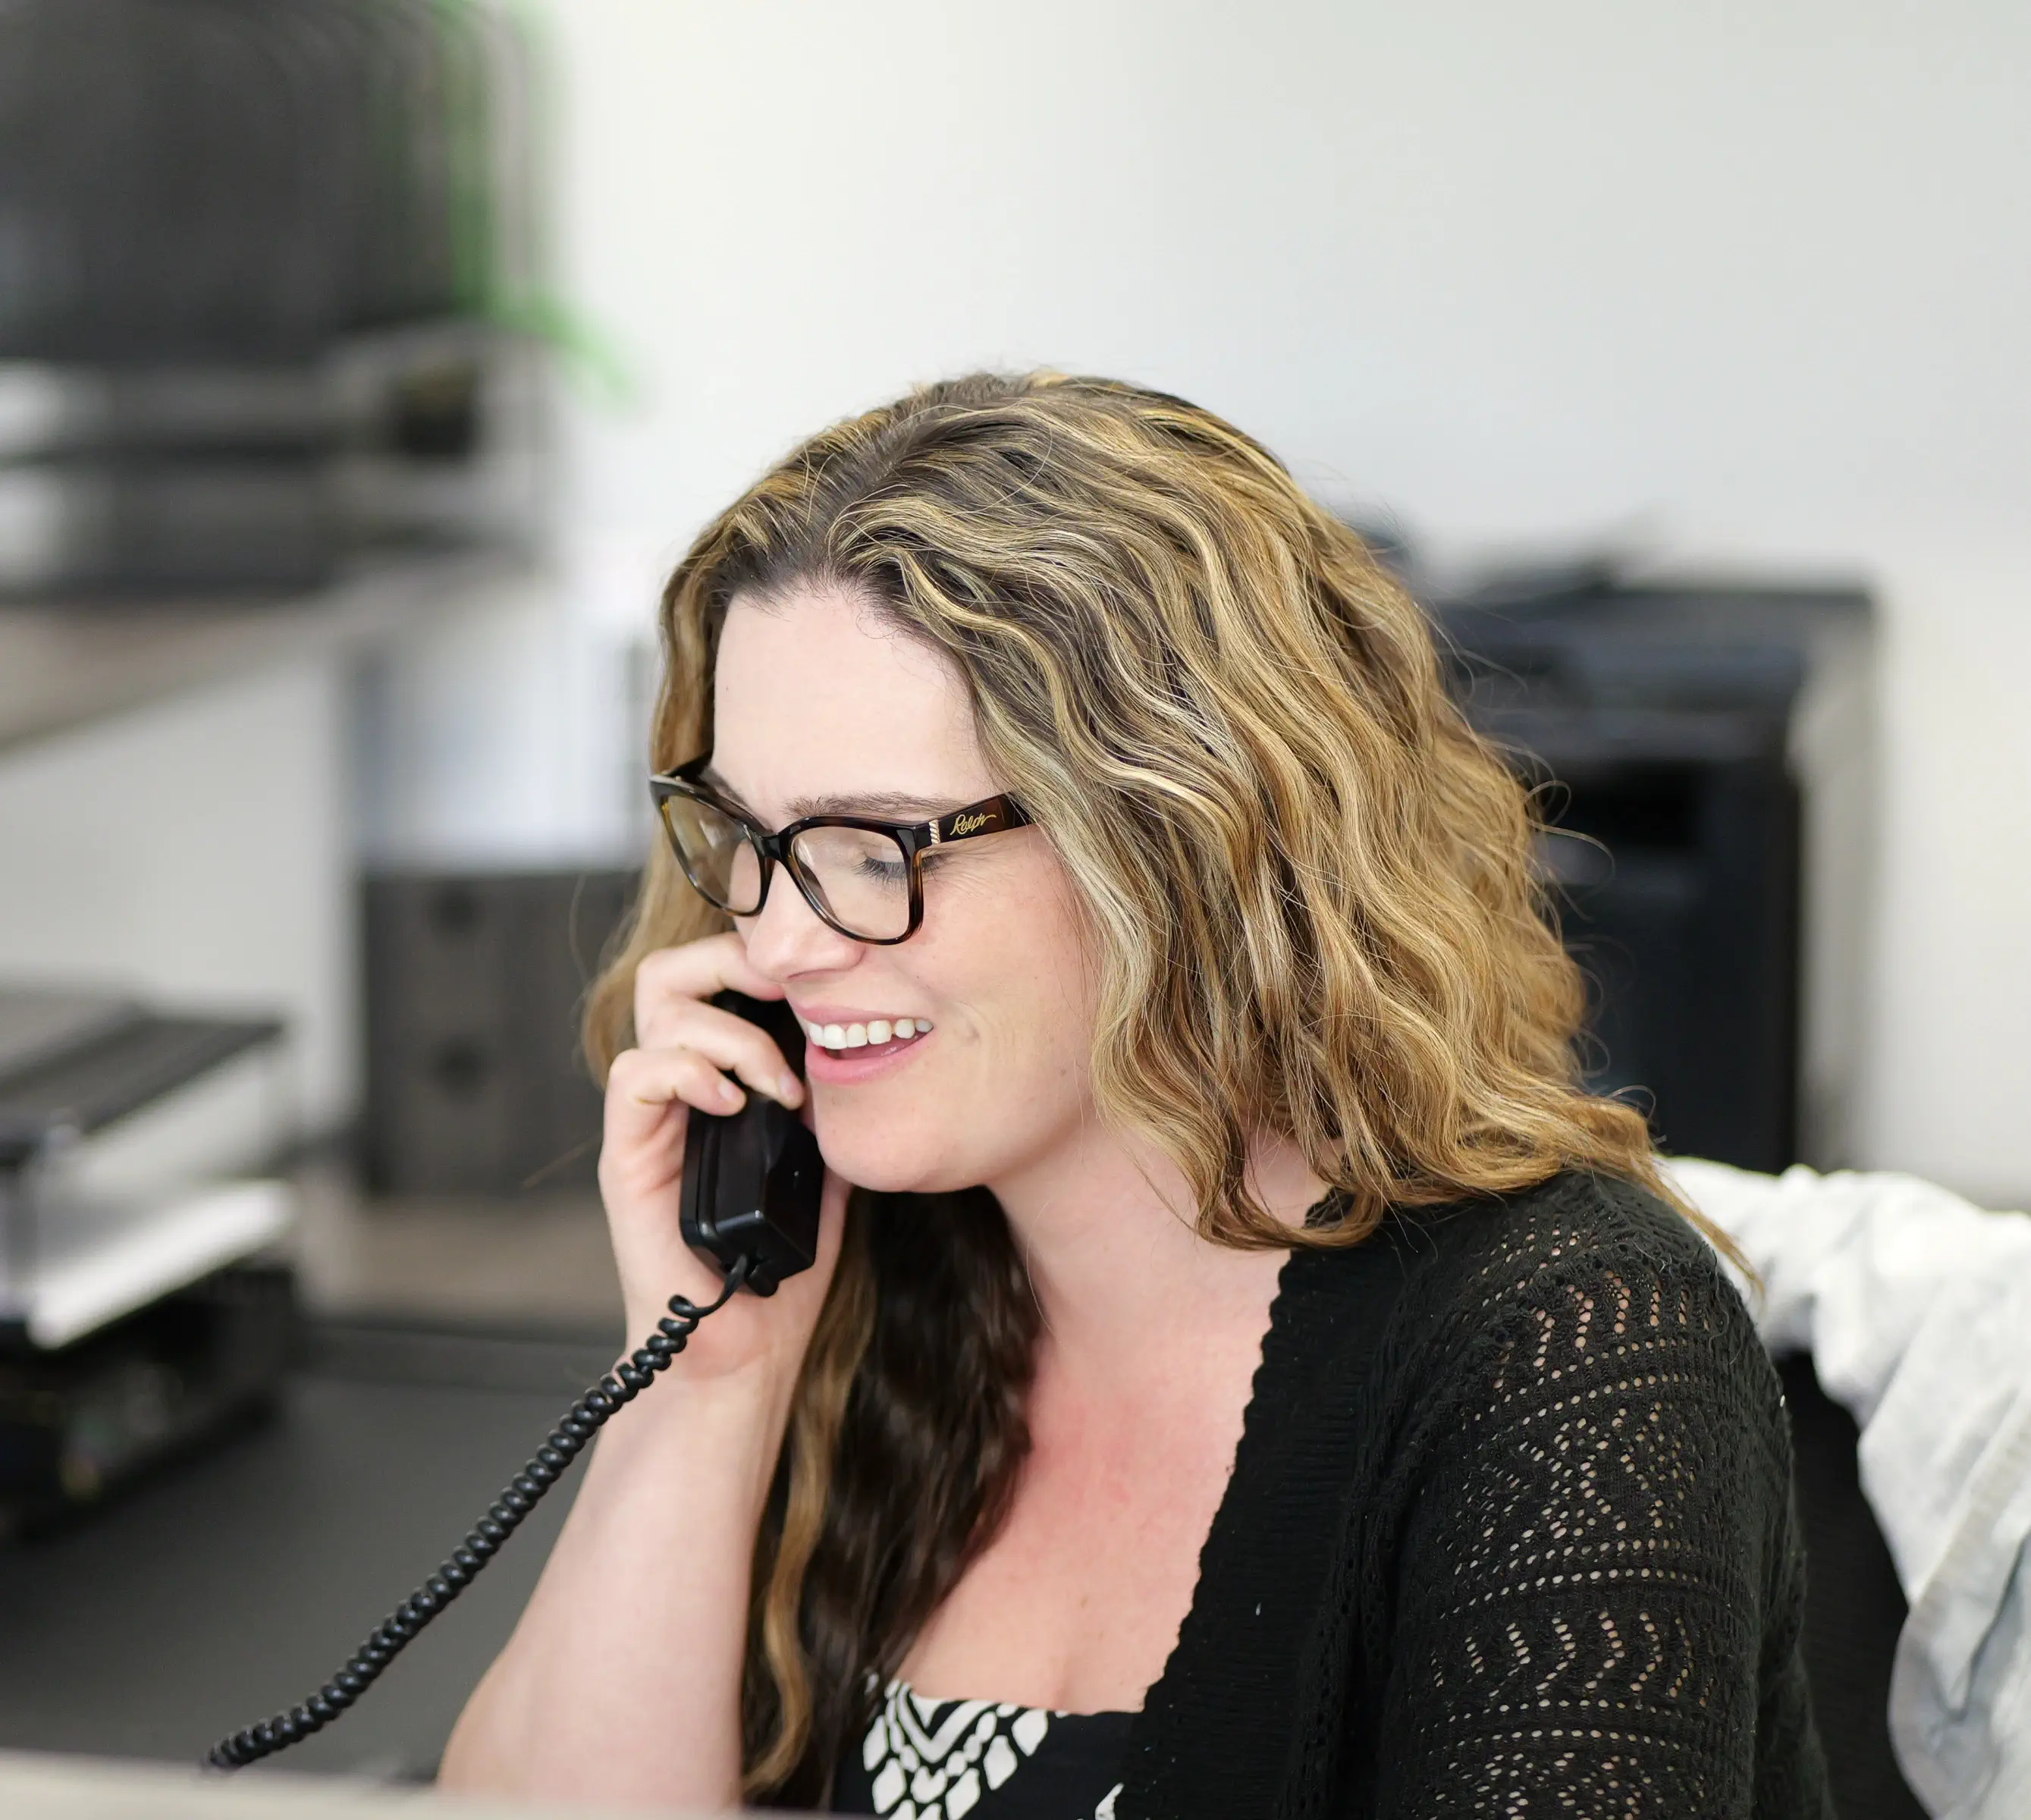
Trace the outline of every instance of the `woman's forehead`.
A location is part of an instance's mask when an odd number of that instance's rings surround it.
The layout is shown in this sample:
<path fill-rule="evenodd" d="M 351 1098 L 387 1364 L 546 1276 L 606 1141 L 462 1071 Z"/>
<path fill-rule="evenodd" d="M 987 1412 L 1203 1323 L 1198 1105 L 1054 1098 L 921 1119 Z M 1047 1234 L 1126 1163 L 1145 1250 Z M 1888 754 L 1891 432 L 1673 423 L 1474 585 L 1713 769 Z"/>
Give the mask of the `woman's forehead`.
<path fill-rule="evenodd" d="M 714 682 L 713 780 L 751 810 L 795 820 L 799 814 L 848 812 L 807 805 L 848 797 L 949 806 L 989 795 L 966 691 L 955 669 L 941 655 L 878 619 L 859 597 L 841 590 L 811 590 L 761 603 L 736 597 L 721 632 Z M 863 813 L 915 815 L 916 809 L 863 810 Z"/>
<path fill-rule="evenodd" d="M 908 680 L 921 689 L 960 689 L 958 674 L 943 655 L 909 634 L 860 591 L 835 585 L 801 586 L 769 597 L 738 594 L 730 603 L 719 641 L 717 681 L 721 687 L 747 681 L 750 672 L 795 673 L 814 684 L 865 679 Z"/>

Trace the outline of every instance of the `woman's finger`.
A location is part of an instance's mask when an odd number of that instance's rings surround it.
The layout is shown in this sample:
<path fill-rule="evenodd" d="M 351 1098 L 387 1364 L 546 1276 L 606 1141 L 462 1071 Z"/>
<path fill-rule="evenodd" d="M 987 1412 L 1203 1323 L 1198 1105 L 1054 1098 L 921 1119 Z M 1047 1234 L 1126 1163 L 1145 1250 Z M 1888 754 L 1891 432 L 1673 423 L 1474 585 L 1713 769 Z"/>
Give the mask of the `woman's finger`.
<path fill-rule="evenodd" d="M 707 1058 L 715 1069 L 735 1074 L 750 1087 L 792 1107 L 804 1103 L 805 1095 L 796 1072 L 771 1036 L 745 1018 L 679 992 L 667 981 L 654 988 L 660 996 L 654 1011 L 637 1015 L 637 1041 L 644 1051 L 691 1050 Z M 691 972 L 684 983 L 709 983 L 713 976 Z M 780 998 L 780 988 L 770 988 Z"/>
<path fill-rule="evenodd" d="M 667 1042 L 662 1024 L 673 1011 L 707 999 L 728 987 L 762 999 L 780 999 L 784 996 L 780 985 L 761 975 L 747 962 L 744 943 L 736 932 L 730 931 L 673 947 L 651 951 L 638 966 L 635 979 L 634 1007 L 637 1040 L 647 1045 Z"/>
<path fill-rule="evenodd" d="M 609 1145 L 635 1146 L 658 1134 L 676 1107 L 695 1107 L 720 1115 L 739 1110 L 746 1096 L 703 1055 L 691 1049 L 627 1050 L 614 1059 L 606 1098 L 606 1137 Z"/>

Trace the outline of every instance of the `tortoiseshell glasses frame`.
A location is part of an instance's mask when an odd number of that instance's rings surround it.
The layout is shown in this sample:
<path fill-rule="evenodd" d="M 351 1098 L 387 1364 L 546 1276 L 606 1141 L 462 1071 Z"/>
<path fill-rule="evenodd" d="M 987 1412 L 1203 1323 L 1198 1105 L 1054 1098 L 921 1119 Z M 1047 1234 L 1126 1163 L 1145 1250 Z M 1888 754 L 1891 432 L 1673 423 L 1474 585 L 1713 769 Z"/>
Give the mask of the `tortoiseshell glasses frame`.
<path fill-rule="evenodd" d="M 804 818 L 770 832 L 702 781 L 699 775 L 710 762 L 710 754 L 649 780 L 651 798 L 674 853 L 693 888 L 717 908 L 735 917 L 758 914 L 766 900 L 772 869 L 779 863 L 788 872 L 814 914 L 835 931 L 869 945 L 893 945 L 909 939 L 922 925 L 924 911 L 922 868 L 925 856 L 952 843 L 1030 824 L 1031 819 L 1011 796 L 1000 794 L 927 821 L 908 822 L 852 815 L 820 815 Z M 856 830 L 893 843 L 907 888 L 907 921 L 900 932 L 870 932 L 844 919 L 827 900 L 825 887 L 799 846 L 802 837 L 826 829 Z M 751 891 L 731 889 L 731 864 L 719 876 L 713 862 L 730 851 L 730 843 L 714 843 L 697 810 L 701 808 L 730 824 L 758 861 Z"/>

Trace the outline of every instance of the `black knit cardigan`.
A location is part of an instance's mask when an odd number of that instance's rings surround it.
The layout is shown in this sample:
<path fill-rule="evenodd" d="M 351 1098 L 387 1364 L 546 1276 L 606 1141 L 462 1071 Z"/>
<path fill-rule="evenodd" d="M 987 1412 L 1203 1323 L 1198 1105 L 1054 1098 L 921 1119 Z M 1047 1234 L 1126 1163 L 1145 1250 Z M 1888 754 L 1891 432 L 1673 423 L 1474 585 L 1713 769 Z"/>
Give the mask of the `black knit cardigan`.
<path fill-rule="evenodd" d="M 1284 1270 L 1232 1477 L 1202 1551 L 1199 1583 L 1174 1652 L 1131 1729 L 1119 1820 L 1242 1820 L 1249 1816 L 1627 1816 L 1816 1820 L 1832 1814 L 1800 1654 L 1803 1558 L 1791 1506 L 1790 1432 L 1779 1383 L 1740 1299 L 1705 1242 L 1676 1213 L 1636 1188 L 1571 1174 L 1522 1195 L 1390 1217 L 1370 1241 L 1351 1250 L 1295 1252 Z"/>

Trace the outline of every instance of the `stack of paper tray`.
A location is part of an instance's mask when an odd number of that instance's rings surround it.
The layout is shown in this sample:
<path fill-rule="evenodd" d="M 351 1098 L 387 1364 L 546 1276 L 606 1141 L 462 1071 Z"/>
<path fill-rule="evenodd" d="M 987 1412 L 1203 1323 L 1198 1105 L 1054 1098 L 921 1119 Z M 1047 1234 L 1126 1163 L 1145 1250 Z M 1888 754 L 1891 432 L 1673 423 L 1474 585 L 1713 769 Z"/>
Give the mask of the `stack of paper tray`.
<path fill-rule="evenodd" d="M 151 1014 L 128 1000 L 88 993 L 0 991 L 0 1339 L 58 1348 L 280 1238 L 291 1223 L 293 1198 L 284 1184 L 231 1178 L 266 1159 L 285 1137 L 290 1121 L 281 1025 L 271 1019 L 219 1019 Z"/>

